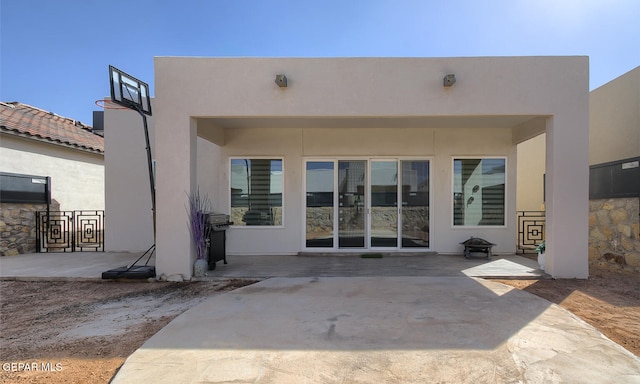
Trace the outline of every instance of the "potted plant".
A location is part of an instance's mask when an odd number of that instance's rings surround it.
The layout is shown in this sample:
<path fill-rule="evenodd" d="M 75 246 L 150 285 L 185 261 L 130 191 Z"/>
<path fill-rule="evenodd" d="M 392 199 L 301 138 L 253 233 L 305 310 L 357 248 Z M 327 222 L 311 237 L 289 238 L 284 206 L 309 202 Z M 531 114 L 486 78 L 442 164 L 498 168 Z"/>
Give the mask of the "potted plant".
<path fill-rule="evenodd" d="M 546 245 L 544 240 L 539 244 L 538 244 L 536 248 L 536 252 L 538 253 L 538 262 L 541 270 L 545 271 L 545 251 Z"/>
<path fill-rule="evenodd" d="M 198 189 L 189 196 L 190 208 L 190 229 L 196 252 L 196 260 L 194 264 L 194 277 L 201 277 L 205 276 L 208 270 L 207 249 L 210 228 L 207 222 L 207 214 L 210 210 L 211 204 L 207 195 L 201 196 Z"/>

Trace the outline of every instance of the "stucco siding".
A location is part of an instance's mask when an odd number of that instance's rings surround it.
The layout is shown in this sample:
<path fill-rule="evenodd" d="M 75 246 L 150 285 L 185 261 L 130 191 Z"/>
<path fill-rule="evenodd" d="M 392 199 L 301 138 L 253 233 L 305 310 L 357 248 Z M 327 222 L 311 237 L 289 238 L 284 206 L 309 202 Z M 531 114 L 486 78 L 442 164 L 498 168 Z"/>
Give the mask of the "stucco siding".
<path fill-rule="evenodd" d="M 590 95 L 590 165 L 598 164 L 640 156 L 640 66 L 631 71 L 592 91 Z"/>
<path fill-rule="evenodd" d="M 546 136 L 543 134 L 521 143 L 517 145 L 517 157 L 518 161 L 517 174 L 517 211 L 544 211 L 544 175 L 546 166 L 545 161 L 545 146 Z"/>
<path fill-rule="evenodd" d="M 181 110 L 189 116 L 205 117 L 211 116 L 425 116 L 515 114 L 553 114 L 560 105 L 576 102 L 573 96 L 577 88 L 584 87 L 582 80 L 588 75 L 588 59 L 584 57 L 427 58 L 338 58 L 334 59 L 258 58 L 211 58 L 157 57 L 155 61 L 156 75 L 156 97 L 159 107 Z M 277 73 L 285 73 L 290 84 L 284 92 L 273 84 Z M 452 89 L 442 88 L 442 77 L 449 73 L 456 73 L 457 83 Z"/>
<path fill-rule="evenodd" d="M 0 154 L 2 161 L 1 171 L 6 172 L 51 177 L 51 197 L 60 203 L 60 210 L 101 210 L 105 209 L 104 192 L 104 157 L 100 154 L 94 154 L 47 143 L 17 137 L 3 134 L 1 139 Z"/>

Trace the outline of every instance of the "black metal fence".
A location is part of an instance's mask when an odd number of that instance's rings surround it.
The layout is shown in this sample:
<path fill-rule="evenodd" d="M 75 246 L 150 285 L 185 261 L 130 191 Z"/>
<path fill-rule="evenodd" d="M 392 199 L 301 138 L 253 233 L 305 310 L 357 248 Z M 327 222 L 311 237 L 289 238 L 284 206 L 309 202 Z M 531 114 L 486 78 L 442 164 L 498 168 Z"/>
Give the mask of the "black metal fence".
<path fill-rule="evenodd" d="M 518 231 L 517 248 L 523 253 L 530 252 L 534 252 L 538 244 L 545 240 L 545 211 L 517 211 L 518 227 Z"/>
<path fill-rule="evenodd" d="M 36 252 L 73 252 L 78 251 L 82 252 L 91 251 L 104 252 L 104 211 L 100 210 L 94 211 L 38 211 L 36 214 Z"/>

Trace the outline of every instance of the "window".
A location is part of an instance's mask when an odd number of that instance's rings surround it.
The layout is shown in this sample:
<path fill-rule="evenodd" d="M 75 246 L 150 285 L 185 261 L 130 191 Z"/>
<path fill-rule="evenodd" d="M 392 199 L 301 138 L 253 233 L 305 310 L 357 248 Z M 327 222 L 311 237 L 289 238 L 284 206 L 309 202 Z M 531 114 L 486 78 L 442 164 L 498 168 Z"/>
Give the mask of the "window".
<path fill-rule="evenodd" d="M 0 202 L 7 203 L 22 203 L 51 204 L 51 178 L 47 177 L 0 172 Z"/>
<path fill-rule="evenodd" d="M 454 160 L 453 169 L 454 173 L 453 190 L 453 220 L 454 226 L 505 226 L 505 180 L 506 158 L 460 158 Z"/>
<path fill-rule="evenodd" d="M 282 159 L 231 159 L 231 219 L 235 225 L 246 226 L 282 226 L 282 198 L 283 184 Z"/>

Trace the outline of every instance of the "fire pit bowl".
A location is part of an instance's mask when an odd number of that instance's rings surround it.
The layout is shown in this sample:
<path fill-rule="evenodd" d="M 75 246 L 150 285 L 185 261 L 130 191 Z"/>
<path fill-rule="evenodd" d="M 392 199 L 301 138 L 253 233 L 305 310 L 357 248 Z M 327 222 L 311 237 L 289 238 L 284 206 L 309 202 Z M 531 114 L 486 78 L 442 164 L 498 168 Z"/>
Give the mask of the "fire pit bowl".
<path fill-rule="evenodd" d="M 470 259 L 473 253 L 482 253 L 486 255 L 487 260 L 491 260 L 492 256 L 492 247 L 496 245 L 484 239 L 475 237 L 471 237 L 471 238 L 461 243 L 460 244 L 465 246 L 464 254 L 465 258 Z"/>

